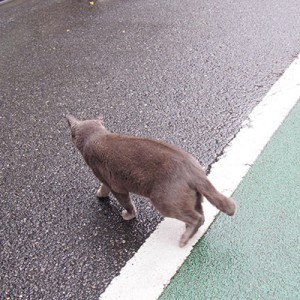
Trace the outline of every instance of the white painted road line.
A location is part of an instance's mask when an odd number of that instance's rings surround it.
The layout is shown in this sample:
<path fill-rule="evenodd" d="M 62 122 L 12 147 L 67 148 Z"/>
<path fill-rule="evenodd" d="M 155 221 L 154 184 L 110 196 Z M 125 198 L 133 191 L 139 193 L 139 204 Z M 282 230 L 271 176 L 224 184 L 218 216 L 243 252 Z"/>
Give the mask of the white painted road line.
<path fill-rule="evenodd" d="M 153 300 L 158 298 L 171 279 L 190 253 L 194 245 L 203 235 L 218 214 L 218 210 L 205 200 L 204 205 L 205 222 L 196 234 L 184 248 L 179 248 L 178 243 L 185 226 L 182 222 L 167 218 L 162 221 L 133 257 L 127 263 L 121 271 L 119 276 L 115 277 L 100 298 L 102 300 L 114 300 L 118 299 L 127 300 Z M 218 190 L 228 196 L 232 194 L 258 156 L 300 97 L 300 54 L 282 76 L 273 86 L 261 102 L 257 105 L 244 123 L 239 133 L 226 148 L 223 154 L 217 162 L 213 164 L 209 177 Z"/>

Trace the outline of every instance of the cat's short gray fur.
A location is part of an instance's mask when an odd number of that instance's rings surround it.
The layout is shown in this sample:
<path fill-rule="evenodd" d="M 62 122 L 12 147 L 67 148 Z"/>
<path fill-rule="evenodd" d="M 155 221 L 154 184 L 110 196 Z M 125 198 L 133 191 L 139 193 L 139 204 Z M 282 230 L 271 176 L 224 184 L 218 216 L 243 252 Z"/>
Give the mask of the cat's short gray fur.
<path fill-rule="evenodd" d="M 223 212 L 231 216 L 236 212 L 236 205 L 233 199 L 226 197 L 218 192 L 211 183 L 197 160 L 190 154 L 175 146 L 156 140 L 111 133 L 104 127 L 100 119 L 80 121 L 71 115 L 66 115 L 71 130 L 72 140 L 81 153 L 85 161 L 102 184 L 97 193 L 97 197 L 107 197 L 111 192 L 123 207 L 122 216 L 126 221 L 136 217 L 136 209 L 129 196 L 130 192 L 149 198 L 158 211 L 164 216 L 178 219 L 186 223 L 186 229 L 180 240 L 180 246 L 184 246 L 204 222 L 202 206 L 203 195 L 215 206 Z"/>

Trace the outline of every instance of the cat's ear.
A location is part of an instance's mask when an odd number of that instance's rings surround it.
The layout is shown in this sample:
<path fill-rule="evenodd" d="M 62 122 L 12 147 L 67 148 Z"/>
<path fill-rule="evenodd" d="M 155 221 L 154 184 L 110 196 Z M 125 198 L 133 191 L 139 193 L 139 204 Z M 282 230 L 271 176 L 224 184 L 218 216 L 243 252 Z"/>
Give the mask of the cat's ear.
<path fill-rule="evenodd" d="M 79 122 L 75 117 L 70 114 L 68 114 L 67 113 L 66 118 L 70 127 L 72 127 L 78 123 Z"/>

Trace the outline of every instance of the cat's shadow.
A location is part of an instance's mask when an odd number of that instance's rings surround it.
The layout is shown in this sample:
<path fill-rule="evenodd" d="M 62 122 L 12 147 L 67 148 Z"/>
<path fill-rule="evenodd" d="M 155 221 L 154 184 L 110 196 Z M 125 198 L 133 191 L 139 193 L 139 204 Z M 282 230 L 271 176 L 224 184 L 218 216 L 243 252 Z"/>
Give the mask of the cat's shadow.
<path fill-rule="evenodd" d="M 104 251 L 114 252 L 118 253 L 124 250 L 134 253 L 143 242 L 146 234 L 147 236 L 147 231 L 143 223 L 137 218 L 130 220 L 124 220 L 121 215 L 122 207 L 113 197 L 106 197 L 100 199 L 96 197 L 97 201 L 94 202 L 94 213 L 91 231 L 94 233 L 92 237 L 93 243 L 96 247 L 100 247 Z"/>
<path fill-rule="evenodd" d="M 133 226 L 133 225 L 138 223 L 138 218 L 135 218 L 131 220 L 124 220 L 121 215 L 121 213 L 123 209 L 121 206 L 114 197 L 109 196 L 107 197 L 100 198 L 96 197 L 97 201 L 97 206 L 99 207 L 98 212 L 101 216 L 99 216 L 99 217 L 107 219 L 107 222 L 112 222 L 112 218 L 116 223 L 121 223 L 125 225 L 123 226 L 129 227 Z"/>

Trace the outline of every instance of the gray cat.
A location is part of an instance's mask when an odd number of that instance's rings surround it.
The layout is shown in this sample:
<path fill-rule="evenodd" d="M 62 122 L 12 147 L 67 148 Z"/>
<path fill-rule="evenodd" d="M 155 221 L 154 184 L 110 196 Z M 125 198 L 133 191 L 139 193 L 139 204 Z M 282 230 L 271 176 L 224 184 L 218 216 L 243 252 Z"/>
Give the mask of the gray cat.
<path fill-rule="evenodd" d="M 204 222 L 202 206 L 203 195 L 215 206 L 223 212 L 231 216 L 236 212 L 236 205 L 234 200 L 219 193 L 210 182 L 197 160 L 190 154 L 175 146 L 153 139 L 122 135 L 109 132 L 103 125 L 100 119 L 81 121 L 70 115 L 66 115 L 71 130 L 72 140 L 81 153 L 85 161 L 102 184 L 97 193 L 97 198 L 107 197 L 111 192 L 123 207 L 122 216 L 126 221 L 136 217 L 136 209 L 129 196 L 130 192 L 149 198 L 158 211 L 164 216 L 178 219 L 186 223 L 186 229 L 180 240 L 180 247 L 184 246 Z"/>

